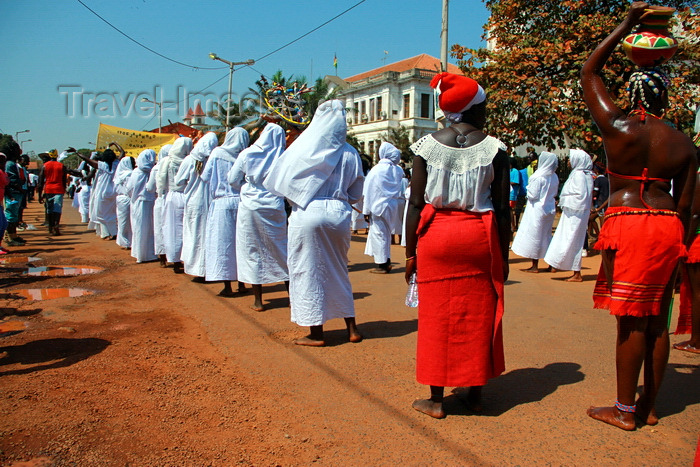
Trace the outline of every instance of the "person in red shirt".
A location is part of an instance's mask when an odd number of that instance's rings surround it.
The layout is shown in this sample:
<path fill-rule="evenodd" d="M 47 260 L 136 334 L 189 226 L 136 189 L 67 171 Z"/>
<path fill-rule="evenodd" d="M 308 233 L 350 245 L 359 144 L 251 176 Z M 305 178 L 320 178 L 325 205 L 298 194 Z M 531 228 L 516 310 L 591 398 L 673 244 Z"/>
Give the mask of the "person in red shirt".
<path fill-rule="evenodd" d="M 40 171 L 38 189 L 40 203 L 45 203 L 49 226 L 49 233 L 53 235 L 60 235 L 59 226 L 62 210 L 63 198 L 67 181 L 68 170 L 63 163 L 57 161 L 58 154 L 56 149 L 48 152 L 50 160 L 45 163 Z"/>

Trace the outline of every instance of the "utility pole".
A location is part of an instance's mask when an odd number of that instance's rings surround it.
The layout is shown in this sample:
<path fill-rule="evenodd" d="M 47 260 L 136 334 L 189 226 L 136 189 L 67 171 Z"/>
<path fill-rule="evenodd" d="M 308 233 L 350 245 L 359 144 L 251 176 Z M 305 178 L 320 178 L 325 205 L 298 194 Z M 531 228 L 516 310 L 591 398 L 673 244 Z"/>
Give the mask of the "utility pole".
<path fill-rule="evenodd" d="M 448 20 L 449 0 L 442 0 L 442 18 L 441 41 L 441 71 L 445 72 L 447 71 L 448 49 Z"/>

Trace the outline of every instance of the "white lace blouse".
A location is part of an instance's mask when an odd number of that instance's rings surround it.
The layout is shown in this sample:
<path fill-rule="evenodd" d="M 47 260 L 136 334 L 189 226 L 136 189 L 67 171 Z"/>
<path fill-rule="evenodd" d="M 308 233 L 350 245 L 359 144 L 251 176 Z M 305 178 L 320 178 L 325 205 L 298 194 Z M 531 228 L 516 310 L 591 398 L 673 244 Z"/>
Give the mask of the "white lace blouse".
<path fill-rule="evenodd" d="M 425 191 L 425 201 L 436 208 L 466 210 L 476 212 L 484 212 L 493 210 L 490 187 L 494 177 L 492 162 L 499 149 L 505 150 L 506 146 L 498 139 L 488 136 L 476 145 L 464 148 L 456 148 L 444 145 L 436 140 L 430 135 L 426 135 L 413 144 L 410 148 L 414 154 L 424 159 L 427 165 L 427 181 Z"/>

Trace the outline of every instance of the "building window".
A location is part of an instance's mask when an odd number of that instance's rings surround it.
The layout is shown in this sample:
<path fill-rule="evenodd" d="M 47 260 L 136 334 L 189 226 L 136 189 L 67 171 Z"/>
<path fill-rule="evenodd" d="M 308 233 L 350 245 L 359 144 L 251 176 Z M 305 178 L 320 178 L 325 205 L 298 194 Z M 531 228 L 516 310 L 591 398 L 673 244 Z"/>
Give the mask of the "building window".
<path fill-rule="evenodd" d="M 373 158 L 371 159 L 374 159 L 374 146 L 375 144 L 373 140 L 371 141 L 369 141 L 368 148 L 369 156 Z"/>
<path fill-rule="evenodd" d="M 375 100 L 376 99 L 372 98 L 369 101 L 369 121 L 373 121 L 377 119 L 376 114 L 375 104 Z"/>
<path fill-rule="evenodd" d="M 377 117 L 378 119 L 382 119 L 382 110 L 383 112 L 382 105 L 382 97 L 380 96 L 379 95 L 376 99 L 377 105 L 376 103 L 377 111 Z"/>
<path fill-rule="evenodd" d="M 359 115 L 359 105 L 356 101 L 354 104 L 353 121 L 353 123 L 356 124 L 358 123 Z"/>
<path fill-rule="evenodd" d="M 406 93 L 403 97 L 403 118 L 405 119 L 410 118 L 410 95 Z"/>
<path fill-rule="evenodd" d="M 363 124 L 365 121 L 367 109 L 366 102 L 364 99 L 360 104 L 360 111 L 361 117 L 360 115 L 361 121 Z"/>
<path fill-rule="evenodd" d="M 421 118 L 430 118 L 430 94 L 421 94 Z"/>

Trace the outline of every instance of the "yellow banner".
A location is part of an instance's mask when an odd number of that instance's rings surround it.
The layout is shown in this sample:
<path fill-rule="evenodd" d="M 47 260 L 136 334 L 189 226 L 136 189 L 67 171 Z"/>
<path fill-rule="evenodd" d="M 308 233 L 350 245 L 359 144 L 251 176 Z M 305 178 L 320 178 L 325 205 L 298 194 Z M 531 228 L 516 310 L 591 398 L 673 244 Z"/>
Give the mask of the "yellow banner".
<path fill-rule="evenodd" d="M 97 139 L 97 150 L 100 151 L 107 149 L 110 143 L 115 142 L 119 144 L 124 150 L 127 155 L 136 158 L 144 149 L 153 149 L 157 154 L 165 144 L 172 144 L 179 135 L 168 133 L 157 133 L 138 131 L 121 128 L 100 123 Z"/>

